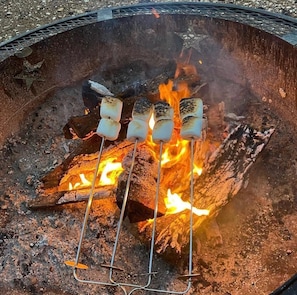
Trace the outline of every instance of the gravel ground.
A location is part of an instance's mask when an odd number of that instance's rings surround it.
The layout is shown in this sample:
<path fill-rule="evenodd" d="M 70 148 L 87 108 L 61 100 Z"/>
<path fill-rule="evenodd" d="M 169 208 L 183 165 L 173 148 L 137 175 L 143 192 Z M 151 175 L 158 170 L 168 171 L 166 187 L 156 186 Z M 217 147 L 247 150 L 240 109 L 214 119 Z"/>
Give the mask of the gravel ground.
<path fill-rule="evenodd" d="M 166 1 L 152 1 L 148 0 L 130 1 L 102 0 L 101 1 L 95 0 L 59 1 L 60 0 L 17 0 L 13 1 L 1 0 L 0 21 L 1 27 L 0 42 L 3 42 L 12 38 L 29 30 L 31 30 L 45 24 L 51 23 L 60 19 L 71 16 L 84 13 L 88 11 L 100 8 L 127 5 L 142 2 L 173 2 L 172 0 Z M 237 0 L 231 1 L 225 0 L 214 0 L 212 1 L 203 1 L 206 2 L 231 3 L 233 4 L 257 8 L 262 8 L 268 11 L 284 14 L 293 17 L 297 17 L 297 0 Z"/>

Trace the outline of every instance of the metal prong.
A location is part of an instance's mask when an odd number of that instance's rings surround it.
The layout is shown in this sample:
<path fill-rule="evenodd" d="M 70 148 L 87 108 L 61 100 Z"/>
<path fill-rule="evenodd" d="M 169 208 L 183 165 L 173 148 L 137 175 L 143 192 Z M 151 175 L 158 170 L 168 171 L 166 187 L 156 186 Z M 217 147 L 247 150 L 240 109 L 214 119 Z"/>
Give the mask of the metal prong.
<path fill-rule="evenodd" d="M 130 187 L 131 177 L 135 162 L 136 149 L 138 141 L 137 139 L 134 143 L 134 147 L 132 155 L 132 160 L 128 176 L 124 195 L 120 216 L 118 223 L 116 237 L 113 249 L 112 258 L 111 256 L 110 270 L 109 279 L 112 283 L 113 282 L 112 277 L 113 263 L 114 265 L 116 253 L 120 235 L 122 224 L 124 217 L 127 201 Z"/>
<path fill-rule="evenodd" d="M 151 275 L 153 274 L 152 269 L 153 261 L 154 247 L 155 241 L 156 227 L 156 223 L 158 211 L 158 207 L 159 191 L 160 187 L 161 171 L 162 155 L 163 147 L 163 143 L 161 140 L 160 144 L 159 157 L 157 180 L 156 188 L 155 201 L 154 215 L 153 220 L 152 231 L 152 235 L 150 247 L 149 263 L 148 270 L 149 277 L 148 281 L 147 286 L 150 284 L 151 280 Z"/>
<path fill-rule="evenodd" d="M 98 157 L 94 174 L 92 184 L 90 193 L 87 206 L 86 209 L 84 219 L 82 226 L 80 238 L 77 251 L 74 267 L 77 268 L 78 268 L 79 263 L 78 263 L 81 251 L 81 249 L 85 233 L 88 219 L 92 203 L 94 194 L 95 185 L 101 159 L 105 139 L 103 136 L 101 143 L 100 149 L 98 155 Z"/>
<path fill-rule="evenodd" d="M 193 278 L 201 276 L 201 274 L 188 274 L 184 275 L 181 275 L 176 278 L 183 280 L 188 280 L 189 278 Z"/>
<path fill-rule="evenodd" d="M 114 266 L 105 264 L 101 264 L 101 267 L 107 268 L 111 269 L 111 268 L 116 270 L 123 271 L 125 270 L 119 267 Z"/>
<path fill-rule="evenodd" d="M 193 210 L 194 190 L 194 139 L 191 139 L 190 156 L 190 202 L 191 206 L 190 215 L 190 221 L 189 246 L 189 260 L 188 273 L 189 281 L 191 284 L 192 272 L 192 265 L 193 245 Z"/>

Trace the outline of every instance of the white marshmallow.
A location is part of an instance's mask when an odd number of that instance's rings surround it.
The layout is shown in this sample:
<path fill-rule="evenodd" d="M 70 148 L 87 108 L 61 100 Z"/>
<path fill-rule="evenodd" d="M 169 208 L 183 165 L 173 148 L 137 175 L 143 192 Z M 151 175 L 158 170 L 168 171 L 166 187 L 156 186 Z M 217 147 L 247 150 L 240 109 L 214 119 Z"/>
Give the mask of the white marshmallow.
<path fill-rule="evenodd" d="M 182 120 L 186 117 L 191 116 L 195 117 L 202 118 L 203 114 L 203 103 L 201 99 L 199 98 L 185 98 L 180 101 L 179 107 L 181 120 Z"/>
<path fill-rule="evenodd" d="M 172 120 L 174 115 L 174 113 L 173 109 L 170 105 L 170 104 L 165 101 L 161 101 L 154 104 L 154 118 L 156 123 L 159 120 Z"/>
<path fill-rule="evenodd" d="M 164 142 L 169 142 L 172 136 L 174 125 L 173 121 L 171 120 L 159 120 L 155 122 L 154 128 L 152 134 L 152 136 L 153 142 L 157 143 Z"/>
<path fill-rule="evenodd" d="M 192 116 L 186 116 L 182 121 L 181 133 L 180 134 L 183 139 L 188 140 L 195 139 L 193 140 L 201 139 L 202 136 L 203 120 L 204 122 L 203 118 L 199 118 Z"/>
<path fill-rule="evenodd" d="M 127 140 L 133 142 L 134 142 L 137 140 L 139 141 L 137 142 L 142 142 L 146 140 L 148 133 L 148 123 L 142 120 L 134 119 L 129 123 L 127 133 Z"/>
<path fill-rule="evenodd" d="M 135 103 L 132 112 L 132 117 L 133 119 L 137 119 L 148 122 L 149 121 L 153 111 L 153 105 L 151 102 L 151 101 L 146 98 L 139 98 Z"/>
<path fill-rule="evenodd" d="M 113 120 L 112 119 L 102 118 L 99 123 L 97 128 L 96 132 L 99 136 L 103 137 L 108 140 L 112 141 L 117 139 L 121 128 L 121 124 L 120 123 Z"/>
<path fill-rule="evenodd" d="M 123 104 L 123 103 L 120 99 L 112 97 L 107 97 L 109 96 L 102 98 L 100 110 L 100 114 L 101 118 L 111 119 L 118 122 L 120 121 Z"/>

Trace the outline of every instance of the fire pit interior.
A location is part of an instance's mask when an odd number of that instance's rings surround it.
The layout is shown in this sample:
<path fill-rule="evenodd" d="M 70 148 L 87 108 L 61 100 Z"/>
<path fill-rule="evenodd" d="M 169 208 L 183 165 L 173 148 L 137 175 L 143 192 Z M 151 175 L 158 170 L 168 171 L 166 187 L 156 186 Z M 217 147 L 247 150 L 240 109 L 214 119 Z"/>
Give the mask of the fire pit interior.
<path fill-rule="evenodd" d="M 193 269 L 195 275 L 189 294 L 269 294 L 296 272 L 297 172 L 296 135 L 296 47 L 286 39 L 289 33 L 281 32 L 277 36 L 246 24 L 218 18 L 193 14 L 177 3 L 175 12 L 165 11 L 167 6 L 135 6 L 133 14 L 129 15 L 131 7 L 97 12 L 98 21 L 63 32 L 34 43 L 1 62 L 1 172 L 1 215 L 0 219 L 1 287 L 7 294 L 13 289 L 16 294 L 79 294 L 84 293 L 123 294 L 120 288 L 80 284 L 72 277 L 72 270 L 63 263 L 75 258 L 84 212 L 101 140 L 95 133 L 99 119 L 99 106 L 102 98 L 112 93 L 123 101 L 120 136 L 117 140 L 106 142 L 102 160 L 112 162 L 115 182 L 97 184 L 80 261 L 90 267 L 79 272 L 85 279 L 108 281 L 109 265 L 120 212 L 122 191 L 126 181 L 123 170 L 129 164 L 133 145 L 125 140 L 134 102 L 146 96 L 152 103 L 166 99 L 177 111 L 180 99 L 187 97 L 197 97 L 203 100 L 205 122 L 202 141 L 195 142 L 195 208 L 209 210 L 209 216 L 195 217 L 194 236 Z M 188 229 L 184 223 L 189 211 L 186 206 L 181 213 L 168 208 L 168 188 L 173 192 L 186 192 L 181 199 L 187 204 L 189 196 L 189 154 L 181 155 L 184 150 L 189 151 L 189 143 L 177 148 L 177 135 L 173 133 L 174 144 L 169 147 L 169 159 L 164 160 L 161 183 L 156 246 L 154 258 L 152 287 L 156 289 L 181 291 L 186 288 Z M 157 175 L 158 147 L 148 140 L 138 146 L 134 178 L 138 181 L 132 181 L 131 195 L 122 229 L 118 252 L 116 276 L 119 281 L 138 283 L 146 280 L 146 276 L 151 222 Z M 209 5 L 209 11 L 218 13 L 224 6 Z M 100 83 L 100 93 L 90 86 L 92 82 Z M 174 129 L 179 131 L 181 122 L 177 119 Z M 251 11 L 254 17 L 261 16 L 261 12 Z M 234 6 L 229 6 L 231 13 L 238 13 Z M 215 168 L 209 168 L 214 158 Z M 193 8 L 203 9 L 197 4 Z"/>

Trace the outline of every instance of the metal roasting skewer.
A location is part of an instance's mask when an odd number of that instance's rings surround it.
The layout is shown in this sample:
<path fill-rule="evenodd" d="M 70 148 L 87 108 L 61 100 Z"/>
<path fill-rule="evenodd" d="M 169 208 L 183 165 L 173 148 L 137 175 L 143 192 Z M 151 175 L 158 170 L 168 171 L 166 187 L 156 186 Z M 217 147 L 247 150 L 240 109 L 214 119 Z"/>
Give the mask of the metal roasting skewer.
<path fill-rule="evenodd" d="M 192 284 L 192 277 L 196 275 L 192 273 L 193 237 L 193 215 L 194 183 L 194 146 L 195 138 L 190 138 L 190 199 L 191 207 L 190 205 L 189 240 L 189 256 L 188 261 L 189 265 L 188 270 L 188 274 L 181 276 L 189 281 L 184 291 L 164 290 L 151 288 L 152 278 L 156 273 L 153 269 L 153 261 L 156 231 L 156 226 L 158 211 L 158 206 L 160 185 L 162 164 L 162 157 L 164 140 L 159 141 L 160 148 L 159 151 L 159 159 L 157 175 L 155 201 L 149 254 L 148 265 L 148 270 L 146 274 L 147 278 L 146 282 L 142 284 L 136 284 L 116 281 L 113 277 L 114 270 L 123 271 L 123 269 L 116 266 L 115 265 L 117 250 L 120 240 L 120 236 L 126 208 L 130 187 L 133 169 L 135 164 L 136 152 L 137 146 L 139 139 L 134 140 L 134 145 L 131 164 L 128 175 L 124 196 L 117 228 L 116 236 L 111 257 L 110 265 L 102 264 L 101 267 L 105 268 L 109 268 L 109 276 L 107 281 L 100 281 L 81 279 L 78 275 L 78 269 L 87 269 L 89 267 L 79 262 L 81 250 L 87 227 L 88 219 L 93 200 L 95 186 L 105 140 L 105 136 L 102 139 L 95 170 L 87 205 L 84 217 L 77 251 L 75 261 L 65 261 L 66 265 L 73 267 L 73 273 L 74 277 L 78 282 L 103 286 L 109 286 L 118 287 L 126 295 L 130 295 L 138 290 L 145 291 L 155 292 L 158 294 L 178 294 L 182 295 L 187 293 L 190 289 Z"/>
<path fill-rule="evenodd" d="M 78 246 L 76 257 L 74 263 L 71 261 L 66 261 L 65 264 L 72 267 L 77 268 L 87 269 L 88 267 L 84 265 L 79 263 L 79 261 L 81 250 L 82 245 L 86 230 L 87 226 L 87 223 L 89 215 L 93 200 L 95 186 L 98 172 L 102 154 L 104 145 L 105 139 L 106 138 L 102 137 L 101 143 L 99 151 L 93 178 L 90 192 L 86 209 L 82 226 L 81 233 Z"/>
<path fill-rule="evenodd" d="M 123 201 L 121 209 L 120 217 L 118 223 L 116 237 L 113 249 L 110 266 L 110 270 L 109 279 L 112 283 L 117 283 L 112 279 L 112 275 L 114 267 L 115 258 L 121 230 L 122 224 L 124 217 L 125 211 L 129 193 L 131 180 L 132 172 L 134 167 L 135 161 L 136 151 L 138 140 L 135 140 L 134 145 L 132 156 L 131 166 L 130 167 L 126 185 Z"/>

